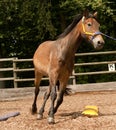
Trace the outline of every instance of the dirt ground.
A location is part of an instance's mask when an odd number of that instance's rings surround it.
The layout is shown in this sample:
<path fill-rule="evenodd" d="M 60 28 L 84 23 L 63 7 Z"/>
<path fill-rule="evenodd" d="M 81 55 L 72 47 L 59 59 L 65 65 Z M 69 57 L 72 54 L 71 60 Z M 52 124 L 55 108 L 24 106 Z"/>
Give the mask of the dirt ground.
<path fill-rule="evenodd" d="M 47 122 L 47 115 L 50 103 L 50 100 L 47 102 L 44 115 L 44 119 L 40 120 L 37 120 L 36 117 L 38 115 L 31 115 L 30 111 L 33 100 L 33 96 L 25 97 L 24 99 L 16 100 L 0 101 L 0 116 L 7 114 L 11 112 L 20 112 L 20 115 L 7 119 L 9 120 L 4 121 L 0 121 L 0 130 L 116 130 L 116 91 L 109 91 L 107 92 L 95 92 L 81 93 L 77 93 L 73 95 L 69 96 L 65 96 L 64 99 L 63 103 L 60 107 L 58 111 L 55 116 L 55 122 L 57 122 L 53 125 L 49 125 Z M 97 105 L 99 109 L 99 116 L 97 117 L 91 117 L 91 118 L 84 116 L 80 115 L 86 105 Z M 38 97 L 38 110 L 40 107 L 41 102 L 42 104 L 42 97 Z"/>

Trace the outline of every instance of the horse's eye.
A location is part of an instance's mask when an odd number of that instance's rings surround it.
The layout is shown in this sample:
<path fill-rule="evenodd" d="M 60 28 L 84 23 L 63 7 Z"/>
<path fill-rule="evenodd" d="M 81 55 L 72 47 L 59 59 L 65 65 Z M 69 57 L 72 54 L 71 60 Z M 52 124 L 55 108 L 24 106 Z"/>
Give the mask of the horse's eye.
<path fill-rule="evenodd" d="M 92 26 L 92 24 L 90 23 L 88 23 L 88 26 Z"/>

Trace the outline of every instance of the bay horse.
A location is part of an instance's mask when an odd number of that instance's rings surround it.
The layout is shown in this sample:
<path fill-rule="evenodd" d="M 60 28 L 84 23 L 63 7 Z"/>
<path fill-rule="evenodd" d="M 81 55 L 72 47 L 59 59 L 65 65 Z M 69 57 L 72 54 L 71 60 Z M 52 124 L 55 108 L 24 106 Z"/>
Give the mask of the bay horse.
<path fill-rule="evenodd" d="M 34 101 L 32 105 L 32 113 L 36 113 L 37 111 L 36 100 L 37 102 L 37 97 L 39 93 L 39 85 L 42 77 L 44 76 L 48 76 L 49 78 L 49 87 L 44 96 L 44 100 L 40 110 L 38 114 L 37 119 L 41 119 L 43 118 L 43 114 L 46 102 L 50 95 L 51 99 L 51 102 L 49 111 L 48 116 L 48 123 L 52 124 L 55 123 L 54 116 L 54 115 L 57 111 L 58 107 L 60 106 L 63 101 L 63 97 L 67 84 L 69 77 L 72 73 L 73 67 L 74 67 L 74 63 L 75 53 L 83 39 L 85 39 L 90 42 L 96 50 L 102 49 L 104 45 L 104 41 L 102 37 L 98 32 L 99 32 L 99 27 L 100 25 L 96 19 L 97 15 L 97 12 L 91 14 L 87 11 L 85 11 L 82 15 L 76 16 L 73 21 L 57 39 L 53 41 L 46 41 L 39 45 L 39 46 L 35 52 L 33 59 L 33 61 L 35 69 L 35 94 Z M 58 81 L 59 83 L 59 89 L 58 98 L 57 95 L 57 89 L 56 87 Z M 57 100 L 55 104 L 55 102 L 56 98 Z"/>

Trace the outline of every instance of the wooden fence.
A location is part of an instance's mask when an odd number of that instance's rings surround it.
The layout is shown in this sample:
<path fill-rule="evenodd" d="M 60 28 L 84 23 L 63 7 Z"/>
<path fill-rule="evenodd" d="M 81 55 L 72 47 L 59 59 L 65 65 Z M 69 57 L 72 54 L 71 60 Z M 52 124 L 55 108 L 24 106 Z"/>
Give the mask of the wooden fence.
<path fill-rule="evenodd" d="M 12 62 L 12 67 L 6 68 L 0 68 L 0 73 L 3 72 L 12 72 L 13 77 L 4 77 L 0 78 L 0 82 L 6 81 L 10 81 L 12 80 L 14 84 L 14 88 L 17 88 L 18 86 L 18 82 L 23 82 L 34 81 L 34 77 L 32 78 L 20 78 L 17 76 L 19 72 L 25 72 L 34 71 L 34 68 L 19 68 L 17 67 L 17 63 L 30 62 L 32 63 L 32 59 L 19 59 L 15 57 L 16 58 L 6 58 L 0 59 L 0 61 L 1 63 L 6 62 Z M 75 63 L 74 67 L 79 66 L 86 66 L 101 65 L 105 64 L 109 65 L 109 69 L 102 71 L 86 72 L 75 72 L 75 68 L 73 71 L 72 76 L 69 77 L 72 79 L 72 84 L 75 85 L 76 83 L 76 78 L 74 77 L 78 76 L 87 75 L 92 75 L 105 74 L 116 73 L 115 67 L 116 61 L 116 60 L 112 60 L 114 61 L 103 61 L 95 62 L 79 63 Z M 92 56 L 99 55 L 110 55 L 110 54 L 114 55 L 115 58 L 116 51 L 108 51 L 106 52 L 99 52 L 85 53 L 81 53 L 75 54 L 75 57 Z M 49 79 L 45 77 L 43 78 L 41 79 L 43 80 L 47 80 Z"/>

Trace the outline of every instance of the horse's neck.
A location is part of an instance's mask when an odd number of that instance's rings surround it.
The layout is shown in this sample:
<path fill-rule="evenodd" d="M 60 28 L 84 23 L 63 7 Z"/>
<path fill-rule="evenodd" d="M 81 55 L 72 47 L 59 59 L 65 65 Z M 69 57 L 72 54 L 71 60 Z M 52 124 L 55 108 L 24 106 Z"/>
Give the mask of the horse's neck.
<path fill-rule="evenodd" d="M 71 49 L 71 51 L 74 51 L 74 54 L 78 48 L 79 47 L 82 40 L 82 38 L 79 30 L 75 27 L 68 35 L 70 36 L 68 36 L 68 40 L 67 47 L 68 45 Z"/>
<path fill-rule="evenodd" d="M 74 55 L 79 46 L 82 39 L 80 34 L 79 30 L 75 27 L 68 35 L 61 39 L 60 44 L 59 43 L 61 53 L 66 57 L 69 56 L 70 57 L 74 57 Z"/>

